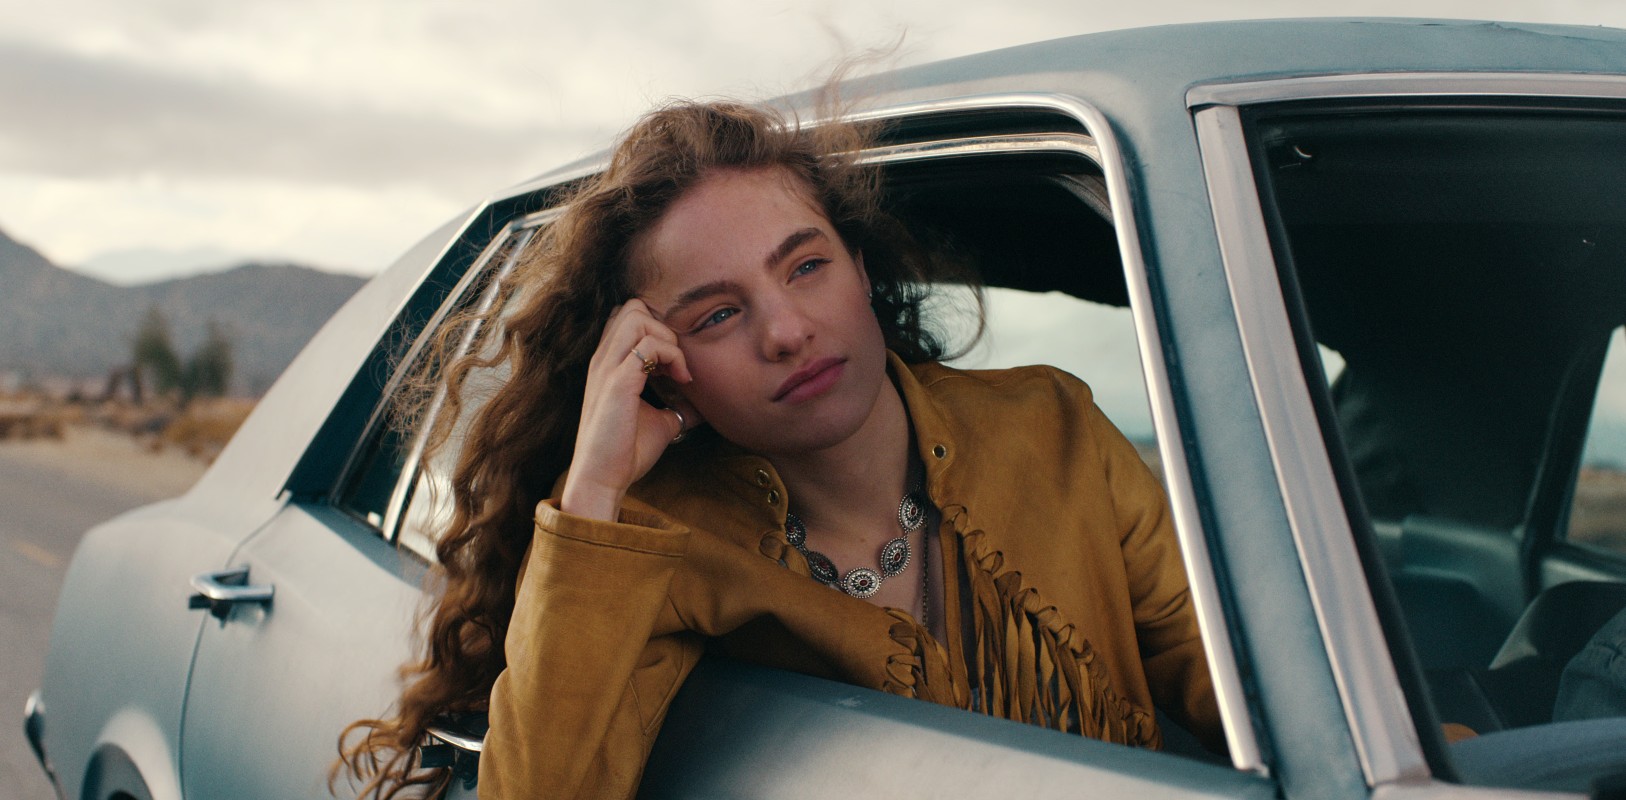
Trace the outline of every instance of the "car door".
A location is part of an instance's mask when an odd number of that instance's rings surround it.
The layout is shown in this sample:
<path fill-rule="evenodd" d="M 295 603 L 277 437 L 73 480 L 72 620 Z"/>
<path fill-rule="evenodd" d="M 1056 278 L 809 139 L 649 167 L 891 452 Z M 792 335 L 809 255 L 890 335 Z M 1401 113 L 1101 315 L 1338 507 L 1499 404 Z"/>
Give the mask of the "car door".
<path fill-rule="evenodd" d="M 400 436 L 389 424 L 390 410 L 412 354 L 425 317 L 439 318 L 477 294 L 468 281 L 439 283 L 447 262 L 458 261 L 459 248 L 449 248 L 399 315 L 405 322 L 381 326 L 388 330 L 289 481 L 282 508 L 235 551 L 223 569 L 194 578 L 194 606 L 208 615 L 197 643 L 180 741 L 184 793 L 196 797 L 273 798 L 325 796 L 342 732 L 354 721 L 385 716 L 399 693 L 398 671 L 412 657 L 427 561 L 422 555 L 396 545 L 393 520 L 385 519 L 405 456 Z M 507 255 L 502 234 L 453 276 L 480 274 Z M 380 379 L 383 365 L 395 365 L 394 378 Z M 342 775 L 334 790 L 346 795 L 346 778 Z"/>
<path fill-rule="evenodd" d="M 355 720 L 380 714 L 394 699 L 394 674 L 408 656 L 422 568 L 404 560 L 368 526 L 332 506 L 291 503 L 248 542 L 231 559 L 233 568 L 247 570 L 243 586 L 275 589 L 271 603 L 235 603 L 207 622 L 198 642 L 183 725 L 181 760 L 184 792 L 193 797 L 279 798 L 323 796 L 328 766 L 337 758 L 338 732 Z"/>

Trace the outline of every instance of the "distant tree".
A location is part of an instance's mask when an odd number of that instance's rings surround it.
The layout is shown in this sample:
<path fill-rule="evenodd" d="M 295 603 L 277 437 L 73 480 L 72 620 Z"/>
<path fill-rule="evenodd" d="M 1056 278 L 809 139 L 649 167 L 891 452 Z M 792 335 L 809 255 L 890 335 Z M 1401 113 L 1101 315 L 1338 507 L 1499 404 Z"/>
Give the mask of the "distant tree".
<path fill-rule="evenodd" d="M 172 343 L 168 321 L 160 309 L 155 305 L 150 308 L 137 330 L 133 343 L 132 364 L 136 385 L 147 384 L 159 395 L 180 388 L 183 378 L 182 365 Z"/>
<path fill-rule="evenodd" d="M 233 345 L 223 325 L 211 317 L 206 323 L 205 339 L 187 361 L 181 383 L 182 401 L 184 405 L 197 397 L 217 397 L 225 395 L 230 384 L 234 366 Z"/>

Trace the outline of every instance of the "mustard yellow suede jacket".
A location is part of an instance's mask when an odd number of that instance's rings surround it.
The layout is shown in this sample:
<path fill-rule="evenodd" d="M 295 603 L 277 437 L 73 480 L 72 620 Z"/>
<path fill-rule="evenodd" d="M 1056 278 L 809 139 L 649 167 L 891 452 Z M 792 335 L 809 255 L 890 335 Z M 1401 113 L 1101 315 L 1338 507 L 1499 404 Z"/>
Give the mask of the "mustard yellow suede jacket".
<path fill-rule="evenodd" d="M 631 491 L 616 523 L 566 516 L 552 500 L 540 504 L 506 642 L 507 665 L 493 689 L 479 781 L 486 797 L 631 797 L 670 701 L 708 643 L 742 659 L 1132 745 L 1160 747 L 1154 703 L 1215 747 L 1222 737 L 1209 674 L 1163 489 L 1128 442 L 1094 405 L 1088 387 L 1071 375 L 1044 366 L 968 373 L 936 364 L 905 365 L 893 356 L 891 371 L 904 399 L 926 471 L 926 490 L 942 517 L 933 543 L 943 555 L 946 630 L 964 632 L 941 643 L 907 614 L 847 596 L 810 579 L 806 559 L 785 541 L 786 491 L 769 462 L 711 436 L 673 447 Z"/>

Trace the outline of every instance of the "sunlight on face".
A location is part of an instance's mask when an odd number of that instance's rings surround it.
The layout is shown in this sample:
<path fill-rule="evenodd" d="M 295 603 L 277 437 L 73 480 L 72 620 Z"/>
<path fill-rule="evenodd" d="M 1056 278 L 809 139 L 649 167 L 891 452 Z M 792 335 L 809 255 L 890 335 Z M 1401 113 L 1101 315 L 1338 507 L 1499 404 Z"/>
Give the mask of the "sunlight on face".
<path fill-rule="evenodd" d="M 772 168 L 752 171 L 719 171 L 705 178 L 680 199 L 634 245 L 634 262 L 646 277 L 640 296 L 677 335 L 694 382 L 676 388 L 724 438 L 759 453 L 786 453 L 821 449 L 847 439 L 869 418 L 886 379 L 884 338 L 869 304 L 869 284 L 859 255 L 850 252 L 823 212 L 790 173 Z"/>

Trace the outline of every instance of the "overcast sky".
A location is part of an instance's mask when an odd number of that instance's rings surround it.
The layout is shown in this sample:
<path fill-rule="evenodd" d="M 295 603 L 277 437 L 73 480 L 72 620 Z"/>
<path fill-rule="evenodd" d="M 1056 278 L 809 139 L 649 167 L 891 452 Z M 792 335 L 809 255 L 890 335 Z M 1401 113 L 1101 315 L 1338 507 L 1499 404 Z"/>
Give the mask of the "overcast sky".
<path fill-rule="evenodd" d="M 843 52 L 882 44 L 907 31 L 902 63 L 916 63 L 1065 35 L 1172 22 L 1251 17 L 1402 15 L 1626 26 L 1626 3 L 1619 0 L 1397 0 L 1188 2 L 1183 0 L 1035 0 L 1004 9 L 986 0 L 673 0 L 469 1 L 463 0 L 0 0 L 0 228 L 56 260 L 125 283 L 252 258 L 290 260 L 366 275 L 385 265 L 429 229 L 492 191 L 602 147 L 644 107 L 669 96 L 729 95 L 757 99 L 802 87 Z"/>

